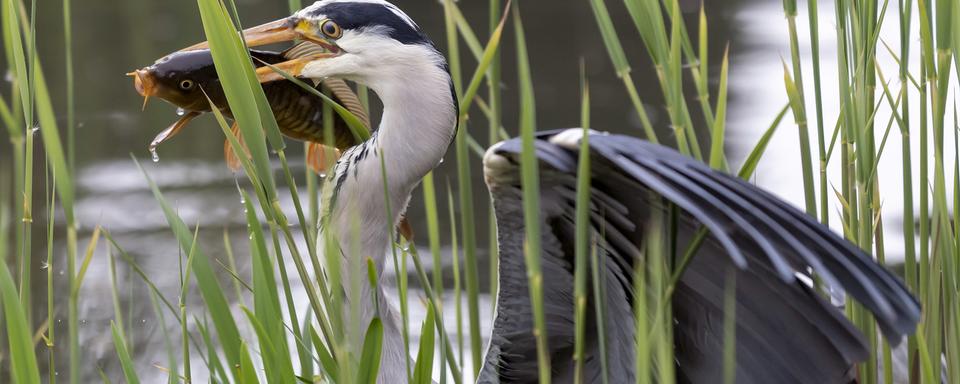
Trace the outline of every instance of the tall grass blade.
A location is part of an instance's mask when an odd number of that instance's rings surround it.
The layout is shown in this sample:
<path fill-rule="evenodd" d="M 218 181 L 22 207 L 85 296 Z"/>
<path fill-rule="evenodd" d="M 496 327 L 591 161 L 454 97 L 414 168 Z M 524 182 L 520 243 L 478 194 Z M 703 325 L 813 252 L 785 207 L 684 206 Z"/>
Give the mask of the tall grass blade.
<path fill-rule="evenodd" d="M 76 140 L 75 103 L 75 82 L 74 78 L 72 24 L 72 0 L 63 0 L 64 52 L 65 82 L 66 106 L 67 114 L 66 118 L 67 130 L 67 148 L 69 169 L 71 174 L 75 174 Z"/>
<path fill-rule="evenodd" d="M 601 260 L 599 255 L 598 248 L 595 237 L 591 239 L 590 256 L 593 296 L 595 307 L 595 317 L 597 332 L 599 336 L 597 341 L 600 365 L 601 370 L 600 375 L 601 383 L 605 384 L 609 383 L 609 362 L 607 351 L 607 330 L 606 285 L 607 283 L 605 278 L 606 260 Z"/>
<path fill-rule="evenodd" d="M 240 353 L 241 359 L 238 365 L 234 365 L 235 369 L 234 369 L 237 379 L 240 384 L 259 384 L 259 379 L 257 374 L 257 370 L 252 360 L 248 351 L 248 346 L 246 341 L 240 341 Z"/>
<path fill-rule="evenodd" d="M 421 337 L 419 349 L 414 370 L 412 383 L 421 384 L 432 384 L 432 373 L 434 356 L 435 328 L 435 313 L 432 305 L 426 305 L 426 318 L 421 328 Z"/>
<path fill-rule="evenodd" d="M 471 351 L 471 359 L 474 377 L 478 374 L 481 365 L 482 353 L 478 297 L 479 293 L 479 278 L 477 256 L 475 220 L 474 221 L 475 204 L 472 185 L 470 159 L 468 152 L 468 132 L 465 122 L 462 118 L 458 120 L 457 134 L 455 140 L 455 151 L 457 163 L 457 171 L 458 191 L 460 206 L 460 222 L 464 260 L 464 273 L 467 291 L 467 300 L 469 332 Z M 458 40 L 452 25 L 453 21 L 448 12 L 446 19 L 448 34 L 448 55 L 452 79 L 455 90 L 462 90 L 462 70 L 460 60 Z M 466 111 L 461 109 L 461 115 Z"/>
<path fill-rule="evenodd" d="M 375 384 L 377 380 L 377 375 L 381 362 L 381 354 L 384 329 L 380 318 L 373 318 L 368 327 L 364 338 L 362 350 L 360 357 L 360 364 L 357 377 L 357 383 Z"/>
<path fill-rule="evenodd" d="M 823 224 L 829 224 L 829 205 L 827 186 L 827 178 L 826 161 L 825 131 L 823 111 L 820 56 L 819 26 L 818 7 L 818 0 L 808 0 L 808 15 L 810 35 L 811 55 L 813 66 L 813 75 L 816 119 L 817 127 L 817 134 L 820 165 L 819 171 L 820 219 Z"/>
<path fill-rule="evenodd" d="M 198 0 L 198 7 L 215 66 L 225 94 L 240 128 L 259 176 L 264 184 L 266 193 L 272 201 L 275 197 L 275 185 L 269 163 L 264 130 L 280 132 L 271 113 L 262 117 L 258 103 L 266 105 L 266 98 L 256 78 L 253 65 L 245 46 L 236 31 L 226 8 L 221 0 Z M 271 140 L 275 149 L 281 149 L 282 145 Z M 282 139 L 275 139 L 282 144 Z"/>
<path fill-rule="evenodd" d="M 709 165 L 716 169 L 721 169 L 725 162 L 724 149 L 724 141 L 727 100 L 728 62 L 729 46 L 724 53 L 721 69 L 716 115 L 712 130 L 710 160 Z"/>
<path fill-rule="evenodd" d="M 460 110 L 461 116 L 464 116 L 470 108 L 471 104 L 483 81 L 491 64 L 499 51 L 500 41 L 504 25 L 509 12 L 505 12 L 498 26 L 492 33 L 487 44 L 484 49 L 482 56 L 468 86 L 460 100 Z"/>
<path fill-rule="evenodd" d="M 39 384 L 40 380 L 38 367 L 31 338 L 32 332 L 31 328 L 27 322 L 25 314 L 18 297 L 18 293 L 11 274 L 7 266 L 6 262 L 0 261 L 0 298 L 3 308 L 3 316 L 6 326 L 10 366 L 13 382 L 28 384 Z M 5 244 L 0 244 L 0 253 L 5 253 L 6 248 Z"/>
<path fill-rule="evenodd" d="M 229 366 L 235 366 L 241 363 L 241 358 L 250 359 L 243 355 L 246 348 L 240 345 L 241 341 L 239 331 L 221 287 L 217 280 L 209 259 L 201 249 L 197 248 L 196 255 L 191 264 L 201 294 L 208 307 L 208 311 L 212 319 Z M 154 196 L 161 206 L 169 226 L 178 240 L 183 251 L 189 253 L 191 245 L 191 236 L 189 230 L 182 220 L 165 199 L 157 186 L 134 157 L 134 161 L 143 174 L 149 184 Z"/>
<path fill-rule="evenodd" d="M 444 364 L 448 366 L 455 384 L 461 384 L 462 380 L 460 367 L 458 366 L 457 361 L 462 361 L 462 355 L 457 358 L 454 353 L 442 316 L 436 316 L 434 321 L 436 330 L 441 336 L 440 342 L 443 353 L 441 356 L 441 371 Z M 422 285 L 428 298 L 428 303 L 429 310 L 435 314 L 439 313 L 442 314 L 442 301 L 439 295 L 433 290 L 421 263 L 417 249 L 414 244 L 409 244 L 410 255 L 414 263 L 415 269 Z M 458 320 L 458 336 L 460 331 L 460 326 Z M 423 336 L 426 331 L 420 332 Z M 440 377 L 444 380 L 445 374 Z M 452 236 L 455 238 L 455 230 Z M 457 341 L 462 344 L 462 340 Z"/>
<path fill-rule="evenodd" d="M 487 82 L 489 106 L 487 115 L 488 123 L 488 145 L 492 146 L 501 140 L 500 134 L 503 123 L 502 71 L 501 51 L 497 51 L 494 56 L 488 70 Z M 489 241 L 488 245 L 490 257 L 489 264 L 490 292 L 499 292 L 499 246 L 497 236 L 498 231 L 495 212 L 491 203 L 488 212 L 488 233 Z M 488 11 L 488 24 L 491 34 L 499 27 L 502 15 L 506 11 L 501 10 L 501 0 L 489 0 Z M 491 313 L 495 312 L 492 307 Z M 493 308 L 497 304 L 493 303 Z"/>
<path fill-rule="evenodd" d="M 241 307 L 258 338 L 262 360 L 266 377 L 268 382 L 275 382 L 292 383 L 296 381 L 292 366 L 290 363 L 290 357 L 289 353 L 283 353 L 278 350 L 276 343 L 282 341 L 286 341 L 285 337 L 276 338 L 266 329 L 264 325 L 255 314 L 245 307 Z"/>
<path fill-rule="evenodd" d="M 125 379 L 128 384 L 139 384 L 139 377 L 133 365 L 132 359 L 128 351 L 126 342 L 122 332 L 115 323 L 111 321 L 111 330 L 116 351 L 121 364 Z"/>
<path fill-rule="evenodd" d="M 460 256 L 458 244 L 459 237 L 456 222 L 455 200 L 452 189 L 448 181 L 447 186 L 447 195 L 450 230 L 452 269 L 454 274 L 453 278 L 454 304 L 456 331 L 456 341 L 458 345 L 457 357 L 456 361 L 465 362 L 464 357 L 464 344 L 462 298 Z M 459 382 L 463 379 L 462 375 L 454 374 L 454 379 Z"/>
<path fill-rule="evenodd" d="M 809 144 L 809 136 L 807 132 L 807 121 L 804 102 L 805 100 L 802 91 L 802 83 L 794 80 L 787 68 L 786 63 L 783 63 L 785 85 L 790 102 L 790 106 L 794 116 L 794 120 L 799 128 L 801 154 L 802 174 L 804 185 L 804 192 L 806 213 L 814 217 L 817 217 L 816 205 L 812 182 L 811 158 Z M 799 73 L 798 67 L 795 67 L 794 77 Z M 792 17 L 788 16 L 791 21 Z"/>
<path fill-rule="evenodd" d="M 294 373 L 287 342 L 278 292 L 273 269 L 274 262 L 270 258 L 266 245 L 265 238 L 253 205 L 245 192 L 241 191 L 250 239 L 250 249 L 252 261 L 254 308 L 256 314 L 251 317 L 260 324 L 257 330 L 261 346 L 271 345 L 260 353 L 264 356 L 267 378 L 274 382 L 292 382 L 294 378 Z"/>
<path fill-rule="evenodd" d="M 584 350 L 587 342 L 585 333 L 587 320 L 586 316 L 587 296 L 587 259 L 589 247 L 590 182 L 591 178 L 590 168 L 589 121 L 590 104 L 589 89 L 582 61 L 581 63 L 581 103 L 582 107 L 581 116 L 581 124 L 583 128 L 583 135 L 580 142 L 580 151 L 578 159 L 577 186 L 575 221 L 575 242 L 574 293 L 575 313 L 574 320 L 575 328 L 574 351 L 574 382 L 579 384 L 584 382 L 583 370 L 584 360 Z"/>
<path fill-rule="evenodd" d="M 530 67 L 525 34 L 519 10 L 519 0 L 513 4 L 515 37 L 517 44 L 517 62 L 520 87 L 520 129 L 522 140 L 521 165 L 521 183 L 523 196 L 525 233 L 524 250 L 530 296 L 533 309 L 534 335 L 537 342 L 539 379 L 542 384 L 549 383 L 551 379 L 550 358 L 547 340 L 543 292 L 543 277 L 540 266 L 541 248 L 540 222 L 539 163 L 534 145 L 536 127 L 535 102 L 532 75 Z"/>
<path fill-rule="evenodd" d="M 326 347 L 324 342 L 314 328 L 310 326 L 309 330 L 312 343 L 323 369 L 329 379 L 333 382 L 338 382 L 338 366 L 332 355 Z"/>
<path fill-rule="evenodd" d="M 723 343 L 723 384 L 732 384 L 736 382 L 736 295 L 736 273 L 735 268 L 731 267 L 727 270 L 724 296 Z"/>
<path fill-rule="evenodd" d="M 659 141 L 634 84 L 630 75 L 631 68 L 628 63 L 611 18 L 603 0 L 591 0 L 591 8 L 597 21 L 605 45 L 613 63 L 616 72 L 623 81 L 645 133 L 646 139 L 657 144 Z"/>

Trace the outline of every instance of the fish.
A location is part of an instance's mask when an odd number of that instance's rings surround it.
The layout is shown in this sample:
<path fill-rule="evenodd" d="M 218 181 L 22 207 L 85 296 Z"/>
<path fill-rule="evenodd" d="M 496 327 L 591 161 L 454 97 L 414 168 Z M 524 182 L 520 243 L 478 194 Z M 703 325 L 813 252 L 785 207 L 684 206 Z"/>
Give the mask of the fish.
<path fill-rule="evenodd" d="M 157 135 L 150 145 L 150 151 L 155 155 L 157 146 L 178 134 L 196 117 L 212 111 L 211 102 L 227 117 L 233 119 L 209 49 L 173 52 L 150 65 L 127 74 L 134 78 L 134 88 L 144 99 L 144 108 L 151 97 L 158 98 L 176 106 L 182 115 L 179 119 Z M 346 121 L 337 114 L 333 114 L 333 133 L 332 142 L 327 142 L 324 136 L 323 100 L 297 84 L 286 80 L 263 83 L 263 89 L 282 134 L 288 137 L 310 143 L 307 152 L 307 165 L 320 174 L 330 166 L 330 160 L 338 158 L 341 151 L 360 143 L 360 139 L 350 129 Z M 369 118 L 359 98 L 345 81 L 338 79 L 327 79 L 315 85 L 316 89 L 330 94 L 331 98 L 353 113 L 370 130 Z M 249 50 L 257 69 L 321 50 L 321 46 L 308 42 L 302 42 L 282 52 Z M 227 140 L 224 145 L 224 151 L 228 166 L 235 171 L 239 169 L 240 164 Z M 242 140 L 239 129 L 235 122 L 230 130 Z M 329 152 L 330 148 L 334 152 L 332 158 Z"/>
<path fill-rule="evenodd" d="M 211 102 L 227 117 L 233 118 L 214 65 L 209 49 L 175 51 L 158 60 L 154 64 L 126 74 L 133 77 L 135 90 L 144 98 L 144 108 L 151 97 L 159 98 L 181 109 L 183 113 L 179 119 L 157 135 L 149 146 L 152 154 L 161 143 L 174 137 L 195 118 L 205 113 L 212 112 Z M 361 139 L 352 132 L 344 119 L 337 114 L 333 115 L 333 141 L 328 143 L 324 135 L 323 100 L 299 85 L 286 80 L 278 80 L 262 84 L 264 92 L 276 119 L 281 133 L 294 139 L 309 142 L 306 159 L 307 166 L 318 173 L 324 174 L 344 150 L 361 143 Z M 356 94 L 345 81 L 338 79 L 327 79 L 314 86 L 317 90 L 328 92 L 331 97 L 358 118 L 369 132 L 370 122 L 366 109 Z M 249 50 L 255 66 L 259 68 L 318 52 L 322 47 L 309 42 L 302 42 L 282 52 Z M 228 140 L 224 142 L 224 155 L 228 166 L 235 171 L 239 170 L 240 163 Z M 410 243 L 414 240 L 414 231 L 405 216 L 397 225 L 397 232 Z M 235 121 L 230 130 L 243 143 L 238 126 Z"/>

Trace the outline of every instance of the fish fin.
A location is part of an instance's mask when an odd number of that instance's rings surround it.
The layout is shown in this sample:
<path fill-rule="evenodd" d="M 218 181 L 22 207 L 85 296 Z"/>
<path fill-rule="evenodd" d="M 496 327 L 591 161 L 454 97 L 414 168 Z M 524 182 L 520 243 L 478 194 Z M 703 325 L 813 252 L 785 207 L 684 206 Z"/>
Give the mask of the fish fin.
<path fill-rule="evenodd" d="M 192 111 L 181 117 L 167 128 L 155 136 L 150 145 L 149 148 L 152 153 L 161 144 L 169 140 L 181 132 L 183 128 L 187 126 L 190 121 L 191 121 L 201 113 Z"/>
<path fill-rule="evenodd" d="M 361 101 L 356 93 L 343 79 L 327 79 L 323 81 L 323 85 L 330 90 L 333 95 L 337 98 L 342 105 L 363 122 L 364 125 L 369 129 L 371 125 L 369 117 Z"/>
<path fill-rule="evenodd" d="M 400 234 L 408 243 L 412 243 L 414 239 L 414 232 L 412 227 L 405 216 L 404 216 L 398 224 L 397 229 Z"/>
<path fill-rule="evenodd" d="M 234 172 L 241 170 L 241 162 L 232 149 L 229 139 L 224 141 L 224 155 L 227 166 Z M 247 149 L 245 144 L 237 122 L 234 122 L 231 128 L 231 133 L 236 137 L 238 142 L 242 148 L 244 153 L 249 157 L 249 150 Z"/>
<path fill-rule="evenodd" d="M 324 174 L 340 156 L 340 152 L 335 148 L 318 143 L 310 142 L 308 144 L 306 156 L 306 164 L 310 169 L 319 174 Z"/>

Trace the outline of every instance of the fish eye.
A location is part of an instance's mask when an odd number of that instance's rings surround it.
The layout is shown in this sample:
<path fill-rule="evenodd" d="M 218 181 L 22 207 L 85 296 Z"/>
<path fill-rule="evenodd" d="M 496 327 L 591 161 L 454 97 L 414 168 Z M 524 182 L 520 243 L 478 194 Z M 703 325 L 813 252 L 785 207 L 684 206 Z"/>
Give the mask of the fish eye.
<path fill-rule="evenodd" d="M 343 32 L 341 28 L 337 23 L 332 20 L 327 19 L 323 22 L 320 29 L 328 37 L 334 39 L 340 38 Z"/>
<path fill-rule="evenodd" d="M 194 83 L 192 80 L 188 79 L 184 79 L 179 83 L 179 87 L 183 90 L 190 90 L 194 87 Z"/>

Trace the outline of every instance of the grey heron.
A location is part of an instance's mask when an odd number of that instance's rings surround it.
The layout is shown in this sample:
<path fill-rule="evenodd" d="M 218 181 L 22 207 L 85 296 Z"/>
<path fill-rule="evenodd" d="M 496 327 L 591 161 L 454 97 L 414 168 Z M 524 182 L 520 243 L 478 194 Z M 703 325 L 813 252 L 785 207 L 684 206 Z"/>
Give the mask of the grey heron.
<path fill-rule="evenodd" d="M 894 343 L 913 330 L 920 317 L 920 305 L 901 282 L 861 250 L 785 202 L 747 182 L 712 169 L 668 148 L 626 136 L 591 133 L 589 147 L 592 163 L 590 231 L 599 238 L 608 324 L 603 335 L 595 324 L 588 325 L 587 334 L 607 341 L 606 351 L 593 342 L 588 347 L 584 373 L 587 383 L 599 380 L 599 353 L 605 353 L 610 364 L 610 383 L 633 381 L 634 341 L 631 272 L 651 213 L 665 208 L 651 193 L 683 210 L 678 241 L 689 241 L 700 222 L 712 233 L 682 277 L 672 298 L 677 372 L 682 382 L 717 382 L 722 370 L 724 278 L 728 269 L 736 270 L 736 379 L 744 383 L 838 383 L 851 381 L 852 367 L 868 357 L 867 341 L 838 310 L 799 279 L 814 272 L 832 286 L 844 289 L 874 315 L 883 334 Z M 347 234 L 359 222 L 363 237 L 359 242 L 343 241 L 327 254 L 343 258 L 344 267 L 364 261 L 337 255 L 370 255 L 381 272 L 390 240 L 387 229 L 396 227 L 415 187 L 440 162 L 457 131 L 458 103 L 444 57 L 408 14 L 384 0 L 322 0 L 296 12 L 293 16 L 244 31 L 250 46 L 301 39 L 324 46 L 330 52 L 291 60 L 277 65 L 297 76 L 314 79 L 339 78 L 367 85 L 383 102 L 382 120 L 371 139 L 345 151 L 326 186 L 329 220 L 321 230 Z M 500 253 L 500 281 L 494 325 L 478 382 L 536 382 L 537 364 L 523 252 L 523 229 L 518 140 L 508 140 L 489 149 L 484 158 L 485 178 L 495 206 Z M 582 129 L 539 132 L 535 145 L 541 176 L 542 265 L 545 271 L 546 313 L 553 381 L 572 382 L 573 310 L 573 192 Z M 378 306 L 385 326 L 379 383 L 389 383 L 405 376 L 407 347 L 401 338 L 400 325 L 385 295 L 362 283 L 360 319 L 345 320 L 368 325 Z M 386 185 L 392 212 L 388 213 L 382 185 Z M 386 180 L 382 177 L 381 156 L 385 156 Z"/>

